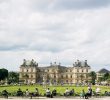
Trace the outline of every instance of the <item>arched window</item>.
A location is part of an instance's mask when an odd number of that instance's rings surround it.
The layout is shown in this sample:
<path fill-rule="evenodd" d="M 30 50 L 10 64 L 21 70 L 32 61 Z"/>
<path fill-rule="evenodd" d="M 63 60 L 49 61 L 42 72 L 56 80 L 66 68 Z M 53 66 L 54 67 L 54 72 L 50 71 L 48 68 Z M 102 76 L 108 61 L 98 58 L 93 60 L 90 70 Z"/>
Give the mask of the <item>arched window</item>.
<path fill-rule="evenodd" d="M 33 72 L 33 69 L 31 67 L 31 72 Z"/>
<path fill-rule="evenodd" d="M 67 78 L 68 78 L 67 74 L 66 77 Z"/>
<path fill-rule="evenodd" d="M 83 73 L 83 68 L 82 71 Z"/>
<path fill-rule="evenodd" d="M 31 78 L 33 78 L 33 75 L 31 75 Z"/>
<path fill-rule="evenodd" d="M 66 83 L 68 83 L 68 80 L 66 80 Z"/>

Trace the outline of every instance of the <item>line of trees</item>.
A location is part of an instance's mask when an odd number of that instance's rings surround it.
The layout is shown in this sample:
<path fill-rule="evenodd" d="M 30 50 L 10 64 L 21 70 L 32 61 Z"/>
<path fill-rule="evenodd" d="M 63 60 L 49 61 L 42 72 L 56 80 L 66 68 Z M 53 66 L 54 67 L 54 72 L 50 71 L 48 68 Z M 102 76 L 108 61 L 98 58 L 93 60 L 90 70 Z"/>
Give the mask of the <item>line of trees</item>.
<path fill-rule="evenodd" d="M 1 69 L 0 70 L 0 83 L 1 83 L 5 82 L 6 84 L 6 80 L 8 84 L 15 83 L 19 83 L 19 73 L 17 72 L 12 72 L 14 71 L 8 72 L 8 70 L 3 68 Z M 94 85 L 95 85 L 96 79 L 97 77 L 96 72 L 92 71 L 88 74 L 89 79 L 90 78 L 89 82 L 93 84 Z M 110 83 L 110 73 L 105 73 L 103 76 L 98 79 L 99 84 L 100 83 L 105 81 L 109 83 Z M 27 80 L 29 77 L 27 74 L 23 76 L 26 78 L 26 83 L 27 81 Z M 81 78 L 81 81 L 83 81 L 83 77 L 85 77 L 81 74 L 79 77 Z"/>
<path fill-rule="evenodd" d="M 19 73 L 11 71 L 11 72 L 8 73 L 8 81 L 9 85 L 11 83 L 18 83 L 19 81 Z"/>
<path fill-rule="evenodd" d="M 110 73 L 106 73 L 101 77 L 99 77 L 97 81 L 98 83 L 105 82 L 109 84 L 110 84 Z M 97 76 L 95 72 L 93 71 L 92 70 L 89 74 L 90 79 L 90 83 L 93 83 L 91 84 L 95 85 Z"/>
<path fill-rule="evenodd" d="M 8 70 L 4 68 L 3 68 L 1 69 L 0 70 L 0 83 L 2 84 L 7 82 L 9 84 L 14 83 L 18 83 L 19 81 L 19 73 L 11 71 L 12 72 L 8 72 Z"/>
<path fill-rule="evenodd" d="M 92 83 L 92 85 L 95 85 L 96 76 L 97 78 L 96 72 L 92 71 L 87 75 L 90 77 L 90 83 Z"/>
<path fill-rule="evenodd" d="M 8 76 L 8 70 L 3 68 L 1 69 L 0 70 L 0 81 L 5 80 Z"/>
<path fill-rule="evenodd" d="M 98 78 L 98 82 L 100 83 L 106 81 L 108 83 L 110 83 L 110 73 L 105 73 L 103 76 Z"/>

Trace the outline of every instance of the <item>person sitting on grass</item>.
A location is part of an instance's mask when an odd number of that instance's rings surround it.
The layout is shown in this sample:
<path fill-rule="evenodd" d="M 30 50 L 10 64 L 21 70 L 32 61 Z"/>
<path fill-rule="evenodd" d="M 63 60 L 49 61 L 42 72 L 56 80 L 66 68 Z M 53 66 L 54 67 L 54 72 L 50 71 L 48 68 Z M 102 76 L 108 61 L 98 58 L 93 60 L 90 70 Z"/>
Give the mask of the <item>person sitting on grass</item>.
<path fill-rule="evenodd" d="M 53 97 L 49 88 L 47 88 L 46 93 L 46 97 L 48 97 L 52 98 Z"/>
<path fill-rule="evenodd" d="M 91 87 L 88 87 L 88 90 L 86 94 L 85 95 L 85 99 L 89 99 L 87 98 L 92 96 L 92 91 Z"/>
<path fill-rule="evenodd" d="M 38 96 L 39 96 L 39 93 L 38 88 L 35 88 L 35 94 L 33 95 Z"/>
<path fill-rule="evenodd" d="M 55 96 L 57 95 L 57 92 L 55 88 L 54 88 L 52 92 L 52 95 Z"/>
<path fill-rule="evenodd" d="M 70 96 L 74 95 L 74 89 L 71 89 L 70 92 Z"/>
<path fill-rule="evenodd" d="M 104 95 L 106 96 L 110 96 L 110 92 L 106 91 L 105 91 Z"/>
<path fill-rule="evenodd" d="M 23 93 L 20 88 L 19 88 L 17 92 L 17 96 L 23 96 Z"/>
<path fill-rule="evenodd" d="M 70 92 L 67 87 L 64 94 L 64 96 L 70 96 Z"/>
<path fill-rule="evenodd" d="M 85 93 L 84 88 L 80 94 L 80 98 L 84 98 L 85 97 Z"/>
<path fill-rule="evenodd" d="M 101 92 L 100 88 L 98 87 L 97 86 L 95 93 L 96 91 L 96 96 L 99 96 Z"/>
<path fill-rule="evenodd" d="M 27 98 L 29 95 L 30 94 L 28 89 L 26 89 L 25 93 Z"/>
<path fill-rule="evenodd" d="M 3 97 L 8 98 L 8 94 L 7 90 L 3 90 L 2 93 Z"/>

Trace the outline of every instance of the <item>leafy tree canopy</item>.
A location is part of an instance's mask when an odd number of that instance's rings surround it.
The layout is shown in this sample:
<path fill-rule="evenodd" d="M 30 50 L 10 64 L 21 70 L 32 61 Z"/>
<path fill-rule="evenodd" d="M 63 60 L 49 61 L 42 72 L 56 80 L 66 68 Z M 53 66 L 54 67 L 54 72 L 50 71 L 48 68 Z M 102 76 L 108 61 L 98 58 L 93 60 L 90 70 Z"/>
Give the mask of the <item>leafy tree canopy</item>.
<path fill-rule="evenodd" d="M 11 83 L 18 83 L 19 81 L 19 73 L 11 71 L 11 72 L 8 73 L 8 82 Z"/>
<path fill-rule="evenodd" d="M 6 79 L 8 76 L 8 70 L 3 68 L 1 69 L 0 70 L 0 81 Z"/>

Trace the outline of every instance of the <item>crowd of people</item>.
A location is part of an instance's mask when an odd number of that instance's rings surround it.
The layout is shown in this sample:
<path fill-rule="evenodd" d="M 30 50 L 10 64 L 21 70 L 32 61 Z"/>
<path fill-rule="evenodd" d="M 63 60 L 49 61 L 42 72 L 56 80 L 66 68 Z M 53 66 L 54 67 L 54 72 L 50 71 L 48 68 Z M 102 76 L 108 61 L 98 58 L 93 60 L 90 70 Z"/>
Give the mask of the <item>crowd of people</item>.
<path fill-rule="evenodd" d="M 87 99 L 91 97 L 93 95 L 99 96 L 101 92 L 100 88 L 98 86 L 96 89 L 94 93 L 92 89 L 89 85 L 89 87 L 87 89 L 86 93 L 84 89 L 82 89 L 82 91 L 80 93 L 80 98 L 84 98 Z M 31 98 L 36 96 L 40 96 L 40 94 L 38 88 L 37 89 L 36 87 L 34 92 L 30 92 L 27 88 L 24 93 L 20 88 L 19 88 L 16 93 L 16 96 L 24 96 L 25 95 L 27 97 L 31 97 Z M 58 94 L 56 89 L 55 88 L 52 90 L 51 91 L 48 87 L 45 91 L 45 94 L 43 94 L 47 97 L 48 97 L 52 98 Z M 67 96 L 72 96 L 76 94 L 74 89 L 68 90 L 70 89 L 66 88 L 64 93 L 62 93 L 62 95 Z M 3 90 L 2 93 L 2 95 L 7 98 L 8 98 L 8 94 L 7 90 Z M 105 95 L 108 96 L 110 95 L 110 92 L 105 91 Z"/>

